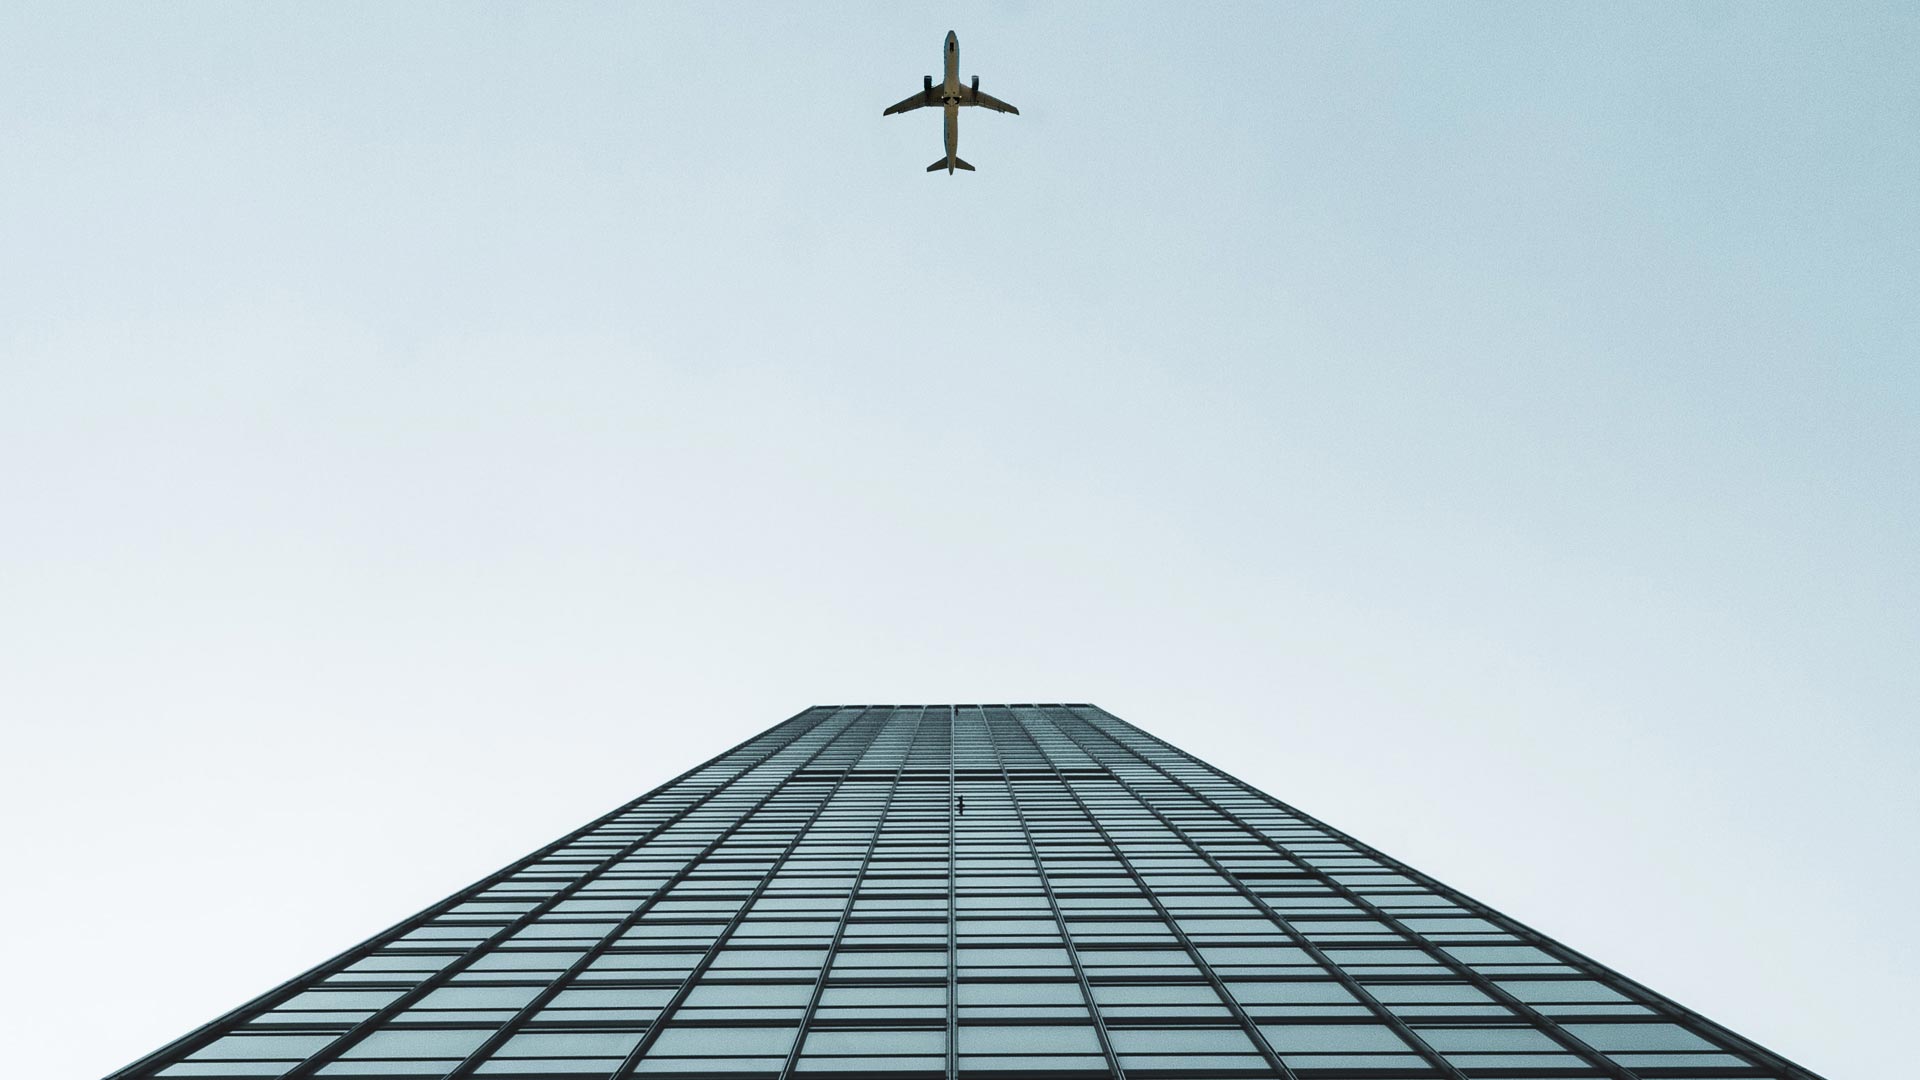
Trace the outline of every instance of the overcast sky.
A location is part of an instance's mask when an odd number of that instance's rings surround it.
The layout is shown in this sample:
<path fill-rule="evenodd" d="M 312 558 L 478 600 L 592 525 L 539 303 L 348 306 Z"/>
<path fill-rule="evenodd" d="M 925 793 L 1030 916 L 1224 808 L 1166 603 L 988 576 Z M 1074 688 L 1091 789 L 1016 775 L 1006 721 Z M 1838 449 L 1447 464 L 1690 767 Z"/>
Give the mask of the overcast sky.
<path fill-rule="evenodd" d="M 1910 1075 L 1920 812 L 1920 318 L 1920 16 L 1912 5 L 921 5 L 84 5 L 12 1 L 0 7 L 0 690 L 8 1076 L 87 1078 L 119 1066 L 809 703 L 1092 700 L 1834 1079 Z M 1023 113 L 963 116 L 960 149 L 977 174 L 924 174 L 941 149 L 938 114 L 879 115 L 933 72 L 951 27 L 967 74 Z"/>

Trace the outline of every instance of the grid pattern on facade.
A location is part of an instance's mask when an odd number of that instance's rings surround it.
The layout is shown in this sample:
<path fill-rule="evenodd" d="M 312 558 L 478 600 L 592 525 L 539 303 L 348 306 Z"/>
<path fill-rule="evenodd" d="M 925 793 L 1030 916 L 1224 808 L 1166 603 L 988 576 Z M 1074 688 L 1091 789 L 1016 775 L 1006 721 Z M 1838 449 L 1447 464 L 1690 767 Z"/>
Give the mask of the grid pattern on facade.
<path fill-rule="evenodd" d="M 562 1077 L 802 1080 L 826 1076 L 1244 1078 L 1802 1078 L 1814 1075 L 1091 705 L 825 706 L 810 709 L 149 1056 L 113 1077 Z"/>

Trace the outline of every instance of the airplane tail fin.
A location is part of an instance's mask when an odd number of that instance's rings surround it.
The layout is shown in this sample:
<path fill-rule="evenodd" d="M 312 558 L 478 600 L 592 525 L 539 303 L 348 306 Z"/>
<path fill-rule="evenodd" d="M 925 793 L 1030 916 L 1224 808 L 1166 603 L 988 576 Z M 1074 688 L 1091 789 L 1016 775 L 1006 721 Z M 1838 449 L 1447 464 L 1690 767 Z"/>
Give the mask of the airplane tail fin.
<path fill-rule="evenodd" d="M 929 166 L 926 171 L 931 173 L 944 169 L 951 171 L 955 168 L 965 171 L 976 171 L 972 165 L 956 157 L 951 158 L 951 168 L 947 157 L 943 157 Z"/>

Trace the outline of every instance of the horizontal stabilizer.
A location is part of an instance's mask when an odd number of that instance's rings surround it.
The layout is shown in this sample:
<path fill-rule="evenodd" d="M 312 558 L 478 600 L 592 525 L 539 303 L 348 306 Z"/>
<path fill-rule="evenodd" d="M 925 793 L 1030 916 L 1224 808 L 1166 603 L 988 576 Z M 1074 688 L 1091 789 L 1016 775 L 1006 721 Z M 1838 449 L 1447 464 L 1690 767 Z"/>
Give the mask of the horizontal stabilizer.
<path fill-rule="evenodd" d="M 948 158 L 944 157 L 929 165 L 926 171 L 935 172 L 945 169 L 950 172 L 955 168 L 966 171 L 975 171 L 974 166 L 957 157 Z"/>

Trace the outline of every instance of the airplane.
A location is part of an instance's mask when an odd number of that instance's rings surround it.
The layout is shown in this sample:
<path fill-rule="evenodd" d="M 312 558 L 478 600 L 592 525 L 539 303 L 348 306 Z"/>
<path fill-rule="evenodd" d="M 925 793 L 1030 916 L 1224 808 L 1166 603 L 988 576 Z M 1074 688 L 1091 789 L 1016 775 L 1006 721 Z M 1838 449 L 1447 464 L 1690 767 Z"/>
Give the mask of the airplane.
<path fill-rule="evenodd" d="M 960 106 L 979 106 L 1018 116 L 1019 109 L 981 92 L 977 75 L 972 78 L 970 86 L 962 86 L 959 74 L 957 33 L 950 31 L 944 42 L 944 81 L 936 87 L 931 75 L 925 76 L 922 91 L 884 110 L 883 117 L 924 107 L 943 106 L 946 155 L 928 167 L 926 171 L 932 173 L 944 168 L 950 175 L 956 170 L 975 171 L 974 166 L 957 157 L 957 117 Z"/>

